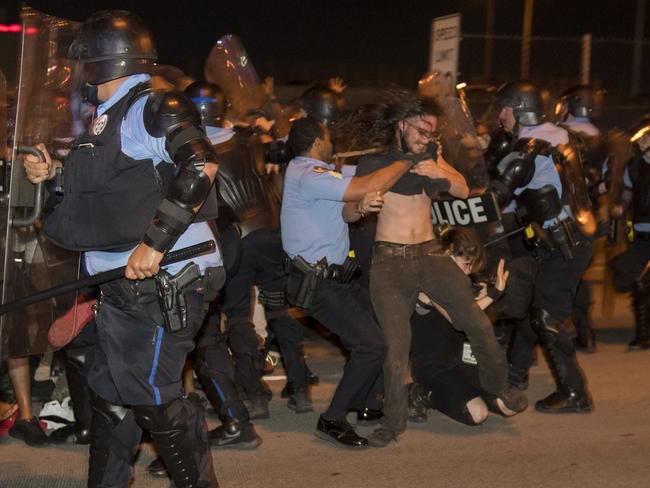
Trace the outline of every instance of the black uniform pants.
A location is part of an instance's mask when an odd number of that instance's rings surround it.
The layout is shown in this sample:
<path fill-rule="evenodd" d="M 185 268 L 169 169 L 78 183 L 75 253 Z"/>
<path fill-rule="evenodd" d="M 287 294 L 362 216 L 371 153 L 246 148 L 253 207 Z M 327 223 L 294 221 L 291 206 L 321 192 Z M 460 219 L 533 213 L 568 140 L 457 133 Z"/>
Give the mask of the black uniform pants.
<path fill-rule="evenodd" d="M 335 281 L 326 279 L 321 281 L 315 290 L 311 305 L 306 313 L 315 319 L 332 332 L 338 335 L 343 346 L 349 353 L 349 359 L 344 369 L 343 375 L 335 392 L 329 407 L 322 415 L 328 419 L 344 419 L 348 411 L 365 407 L 368 394 L 380 373 L 386 352 L 386 346 L 384 336 L 375 319 L 367 290 L 356 282 L 342 284 Z M 289 274 L 289 290 L 296 290 L 302 276 Z"/>
<path fill-rule="evenodd" d="M 239 263 L 223 290 L 222 310 L 227 315 L 226 330 L 229 345 L 235 359 L 235 375 L 237 383 L 241 385 L 249 397 L 265 395 L 261 380 L 264 358 L 250 317 L 252 300 L 251 295 L 251 287 L 256 284 L 260 287 L 260 301 L 264 303 L 268 325 L 272 327 L 282 354 L 288 380 L 297 388 L 307 387 L 308 381 L 308 374 L 302 355 L 301 345 L 303 334 L 302 325 L 288 314 L 286 300 L 286 283 L 285 258 L 279 230 L 259 229 L 241 239 Z"/>
<path fill-rule="evenodd" d="M 542 253 L 539 258 L 539 269 L 535 285 L 535 292 L 533 307 L 544 311 L 550 315 L 550 322 L 540 330 L 536 331 L 540 337 L 540 342 L 550 356 L 560 387 L 566 387 L 581 392 L 585 389 L 584 379 L 576 361 L 574 345 L 570 335 L 563 326 L 564 322 L 572 314 L 577 286 L 592 257 L 593 251 L 593 244 L 591 240 L 586 239 L 572 249 L 573 255 L 572 259 L 565 259 L 561 253 L 557 250 Z"/>
<path fill-rule="evenodd" d="M 168 454 L 164 462 L 171 463 L 191 455 L 190 463 L 200 466 L 200 478 L 213 477 L 211 460 L 208 448 L 206 423 L 202 409 L 193 402 L 183 397 L 181 376 L 187 355 L 194 349 L 194 337 L 203 321 L 206 309 L 203 296 L 195 292 L 187 292 L 187 328 L 169 333 L 162 325 L 157 294 L 147 292 L 128 303 L 116 303 L 106 296 L 96 317 L 97 343 L 89 358 L 88 383 L 95 394 L 89 475 L 90 486 L 122 486 L 130 476 L 130 467 L 140 439 L 140 427 L 158 435 L 157 431 L 185 432 L 183 441 L 196 447 L 190 452 L 185 450 L 179 442 L 175 452 L 170 452 L 171 443 L 159 436 L 160 442 L 154 438 L 158 452 Z M 112 405 L 131 406 L 132 410 L 114 415 Z M 152 416 L 151 412 L 158 413 L 154 423 L 149 420 Z"/>

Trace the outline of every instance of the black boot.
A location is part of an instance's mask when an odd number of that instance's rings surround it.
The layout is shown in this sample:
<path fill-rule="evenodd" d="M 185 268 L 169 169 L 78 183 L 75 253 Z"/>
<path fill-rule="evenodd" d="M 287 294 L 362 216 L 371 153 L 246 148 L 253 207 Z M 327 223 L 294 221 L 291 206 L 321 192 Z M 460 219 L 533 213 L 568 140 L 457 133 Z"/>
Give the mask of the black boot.
<path fill-rule="evenodd" d="M 134 406 L 133 410 L 139 425 L 150 432 L 157 451 L 162 458 L 169 474 L 177 488 L 214 488 L 218 487 L 209 450 L 205 418 L 198 395 L 192 394 L 185 398 L 180 398 L 163 405 L 149 406 Z"/>
<path fill-rule="evenodd" d="M 646 282 L 642 279 L 634 282 L 633 302 L 635 317 L 635 338 L 629 344 L 630 350 L 641 350 L 650 348 L 650 288 Z"/>
<path fill-rule="evenodd" d="M 90 429 L 92 414 L 90 391 L 83 372 L 85 361 L 85 355 L 71 352 L 66 352 L 66 376 L 70 393 L 75 420 L 73 429 L 74 435 L 74 442 L 77 444 L 86 444 L 90 443 Z"/>
<path fill-rule="evenodd" d="M 547 413 L 586 413 L 592 411 L 592 405 L 590 400 L 585 392 L 580 392 L 573 390 L 569 390 L 566 392 L 557 391 L 552 393 L 545 398 L 536 402 L 535 409 L 540 412 Z"/>
<path fill-rule="evenodd" d="M 588 412 L 592 410 L 592 404 L 581 373 L 576 360 L 572 342 L 557 322 L 553 320 L 549 313 L 542 309 L 533 309 L 531 316 L 531 324 L 536 331 L 541 345 L 547 358 L 556 382 L 556 391 L 535 404 L 536 411 L 547 413 L 559 413 Z"/>
<path fill-rule="evenodd" d="M 132 467 L 142 435 L 142 430 L 138 427 L 131 409 L 111 404 L 95 394 L 91 392 L 93 413 L 92 417 L 89 455 L 88 488 L 111 486 L 127 486 L 133 476 Z"/>

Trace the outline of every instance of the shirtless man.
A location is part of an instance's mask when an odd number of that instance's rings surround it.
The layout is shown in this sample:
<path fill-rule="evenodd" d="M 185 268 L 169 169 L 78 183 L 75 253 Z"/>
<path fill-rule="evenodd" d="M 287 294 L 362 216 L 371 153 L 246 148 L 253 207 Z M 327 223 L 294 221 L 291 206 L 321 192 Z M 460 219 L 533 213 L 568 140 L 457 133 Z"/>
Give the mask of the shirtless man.
<path fill-rule="evenodd" d="M 481 385 L 486 391 L 499 397 L 500 407 L 517 412 L 528 406 L 525 397 L 509 388 L 507 380 L 507 365 L 504 353 L 497 342 L 490 321 L 474 301 L 469 279 L 448 257 L 435 254 L 441 250 L 435 239 L 431 217 L 431 205 L 436 193 L 445 191 L 457 198 L 466 198 L 469 193 L 464 177 L 445 161 L 438 150 L 436 129 L 441 110 L 431 99 L 419 99 L 410 103 L 404 102 L 396 109 L 394 147 L 386 152 L 361 158 L 356 175 L 363 175 L 389 164 L 395 159 L 393 152 L 398 151 L 409 154 L 418 159 L 428 152 L 433 156 L 420 162 L 385 194 L 374 196 L 373 206 L 379 209 L 373 257 L 370 275 L 370 289 L 372 301 L 379 323 L 385 334 L 389 350 L 384 366 L 384 424 L 368 438 L 370 444 L 376 447 L 383 447 L 405 430 L 407 415 L 407 389 L 406 385 L 411 338 L 410 321 L 419 291 L 426 293 L 449 317 L 454 327 L 467 335 L 478 363 Z M 351 215 L 357 204 L 350 201 L 344 210 L 344 215 Z"/>

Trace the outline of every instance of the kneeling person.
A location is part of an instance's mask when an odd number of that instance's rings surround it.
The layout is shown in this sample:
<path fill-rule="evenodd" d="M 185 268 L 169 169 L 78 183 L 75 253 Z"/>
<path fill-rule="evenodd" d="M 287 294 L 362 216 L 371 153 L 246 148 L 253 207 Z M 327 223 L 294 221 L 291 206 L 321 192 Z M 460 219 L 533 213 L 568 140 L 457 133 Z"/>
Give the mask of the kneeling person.
<path fill-rule="evenodd" d="M 409 385 L 409 420 L 417 422 L 425 421 L 428 408 L 436 409 L 457 421 L 469 425 L 479 425 L 487 418 L 489 410 L 505 417 L 517 413 L 506 408 L 501 399 L 481 388 L 477 367 L 477 363 L 466 335 L 454 329 L 443 312 L 438 311 L 426 295 L 420 294 L 411 322 L 412 335 L 411 364 L 412 375 L 416 383 Z M 478 272 L 486 261 L 482 243 L 473 231 L 463 228 L 450 230 L 444 238 L 445 252 L 459 267 L 466 274 Z M 505 289 L 509 273 L 504 270 L 504 263 L 502 259 L 498 267 L 495 286 L 488 293 L 486 285 L 482 287 L 476 300 L 479 307 L 483 310 L 497 300 Z"/>

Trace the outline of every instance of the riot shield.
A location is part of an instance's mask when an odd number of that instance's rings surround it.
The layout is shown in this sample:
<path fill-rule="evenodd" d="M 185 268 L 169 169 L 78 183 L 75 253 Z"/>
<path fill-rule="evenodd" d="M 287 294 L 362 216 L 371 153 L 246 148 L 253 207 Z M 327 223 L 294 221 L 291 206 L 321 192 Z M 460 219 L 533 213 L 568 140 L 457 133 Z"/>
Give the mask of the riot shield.
<path fill-rule="evenodd" d="M 47 208 L 56 204 L 56 194 L 44 190 L 44 185 L 34 186 L 26 180 L 20 152 L 40 142 L 45 144 L 53 158 L 65 155 L 76 134 L 84 128 L 83 105 L 78 97 L 80 77 L 77 65 L 66 58 L 68 47 L 73 40 L 80 24 L 49 16 L 26 7 L 21 13 L 23 26 L 11 169 L 6 216 L 2 302 L 6 303 L 77 278 L 79 274 L 79 254 L 63 250 L 48 242 L 41 233 L 42 224 L 48 215 Z M 0 344 L 0 357 L 12 357 L 41 353 L 49 349 L 47 338 L 49 328 L 54 321 L 75 306 L 76 293 L 57 297 L 2 316 L 0 320 L 1 339 Z"/>
<path fill-rule="evenodd" d="M 597 225 L 596 218 L 593 212 L 593 205 L 588 192 L 585 179 L 585 172 L 580 159 L 579 148 L 571 144 L 557 146 L 563 156 L 555 159 L 555 163 L 562 182 L 562 199 L 564 203 L 570 207 L 570 212 L 574 217 L 581 230 L 585 235 L 593 236 L 597 229 Z"/>
<path fill-rule="evenodd" d="M 205 64 L 204 72 L 206 80 L 219 86 L 223 90 L 230 105 L 230 111 L 227 117 L 231 120 L 241 120 L 252 111 L 261 108 L 268 100 L 259 77 L 240 40 L 236 35 L 229 34 L 220 38 L 212 49 Z"/>
<path fill-rule="evenodd" d="M 438 128 L 444 159 L 464 176 L 472 193 L 479 193 L 487 187 L 488 177 L 485 162 L 472 115 L 465 101 L 457 96 L 455 88 L 449 84 L 449 79 L 436 71 L 432 71 L 424 76 L 418 83 L 418 96 L 435 99 L 441 106 L 443 113 L 438 122 Z"/>

